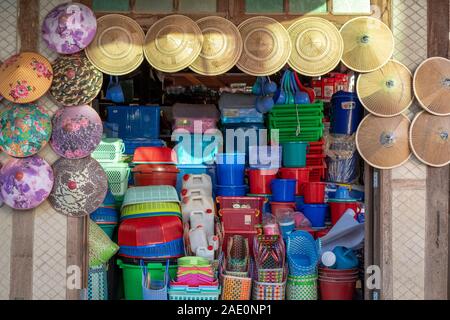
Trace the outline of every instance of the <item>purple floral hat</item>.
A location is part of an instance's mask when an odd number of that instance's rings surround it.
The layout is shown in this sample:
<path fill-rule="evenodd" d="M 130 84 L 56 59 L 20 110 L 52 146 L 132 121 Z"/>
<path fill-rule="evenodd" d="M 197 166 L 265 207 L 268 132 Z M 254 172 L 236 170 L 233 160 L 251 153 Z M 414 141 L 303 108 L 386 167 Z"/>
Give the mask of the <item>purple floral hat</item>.
<path fill-rule="evenodd" d="M 36 155 L 31 157 L 19 159 L 10 159 L 0 170 L 0 192 L 3 199 L 4 203 L 16 210 L 27 210 L 35 208 L 41 204 L 49 195 L 53 187 L 54 177 L 52 168 L 46 161 Z"/>
<path fill-rule="evenodd" d="M 91 43 L 95 36 L 97 28 L 97 23 L 95 15 L 90 8 L 82 4 L 69 2 L 58 6 L 48 13 L 42 25 L 42 35 L 43 39 L 51 50 L 63 54 L 71 54 L 79 52 L 85 48 Z"/>
<path fill-rule="evenodd" d="M 50 140 L 50 145 L 57 154 L 65 158 L 72 159 L 80 159 L 89 156 L 97 147 L 101 140 L 103 132 L 103 128 L 101 120 L 98 114 L 94 109 L 87 105 L 75 107 L 66 107 L 59 110 L 55 113 L 52 123 L 53 127 L 52 136 Z"/>

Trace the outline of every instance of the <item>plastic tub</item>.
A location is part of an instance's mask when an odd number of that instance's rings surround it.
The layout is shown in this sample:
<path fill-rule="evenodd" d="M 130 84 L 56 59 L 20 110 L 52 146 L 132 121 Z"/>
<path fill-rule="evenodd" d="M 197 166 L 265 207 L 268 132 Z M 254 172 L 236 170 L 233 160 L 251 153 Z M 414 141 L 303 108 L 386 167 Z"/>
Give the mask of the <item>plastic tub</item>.
<path fill-rule="evenodd" d="M 311 222 L 311 226 L 314 228 L 320 228 L 325 226 L 325 221 L 328 210 L 328 205 L 326 204 L 304 204 L 303 209 L 303 213 L 306 217 Z"/>
<path fill-rule="evenodd" d="M 341 281 L 336 281 L 321 279 L 319 276 L 319 288 L 320 292 L 321 300 L 352 300 L 356 285 L 356 280 Z"/>
<path fill-rule="evenodd" d="M 332 96 L 331 103 L 331 122 L 330 133 L 337 134 L 343 134 L 350 135 L 354 134 L 357 130 L 358 126 L 362 119 L 364 112 L 363 106 L 359 100 L 356 93 L 350 92 L 338 91 Z"/>
<path fill-rule="evenodd" d="M 147 138 L 158 139 L 160 132 L 160 106 L 106 106 L 107 114 L 107 121 L 106 126 L 112 133 L 112 137 L 127 138 Z"/>
<path fill-rule="evenodd" d="M 272 197 L 272 201 L 277 202 L 295 202 L 296 180 L 292 179 L 274 179 L 271 183 Z"/>
<path fill-rule="evenodd" d="M 307 183 L 309 182 L 310 174 L 310 169 L 308 168 L 280 168 L 279 172 L 282 179 L 294 179 L 297 181 L 296 184 L 296 195 L 300 196 L 304 194 L 304 190 L 303 184 Z"/>
<path fill-rule="evenodd" d="M 138 165 L 132 169 L 135 186 L 165 185 L 170 185 L 175 187 L 177 180 L 177 175 L 179 171 L 174 165 L 152 164 L 145 164 L 141 165 Z"/>
<path fill-rule="evenodd" d="M 278 212 L 288 211 L 295 212 L 296 208 L 296 203 L 294 202 L 270 202 L 271 210 L 272 214 L 277 215 Z"/>
<path fill-rule="evenodd" d="M 245 154 L 218 154 L 216 161 L 217 165 L 216 166 L 218 184 L 222 186 L 240 186 L 244 185 L 245 173 Z"/>
<path fill-rule="evenodd" d="M 123 270 L 123 274 L 124 294 L 126 300 L 143 300 L 142 289 L 142 268 L 138 265 L 128 264 L 119 259 L 118 258 L 117 263 L 118 267 Z M 166 267 L 165 268 L 165 263 L 148 263 L 146 264 L 148 272 L 151 274 L 151 279 L 154 279 L 156 281 L 163 281 Z M 169 274 L 171 279 L 175 279 L 177 270 L 178 268 L 176 264 L 171 264 L 169 267 Z"/>
<path fill-rule="evenodd" d="M 306 204 L 323 204 L 325 201 L 325 192 L 326 184 L 321 182 L 310 182 L 304 184 L 304 200 Z"/>
<path fill-rule="evenodd" d="M 306 166 L 306 156 L 309 144 L 306 142 L 286 142 L 282 144 L 282 158 L 284 167 L 293 168 L 301 168 Z"/>
<path fill-rule="evenodd" d="M 226 233 L 228 230 L 239 231 L 254 231 L 256 225 L 261 223 L 262 219 L 261 212 L 257 209 L 222 209 L 218 211 L 220 216 L 221 216 L 223 227 Z"/>
<path fill-rule="evenodd" d="M 345 212 L 348 209 L 352 209 L 355 213 L 356 218 L 360 211 L 360 207 L 356 201 L 333 201 L 329 200 L 328 203 L 330 207 L 331 219 L 332 226 L 333 225 L 335 225 Z"/>
<path fill-rule="evenodd" d="M 223 196 L 238 197 L 245 196 L 247 193 L 247 187 L 246 185 L 234 186 L 227 186 L 217 185 L 216 188 L 216 192 L 217 196 Z"/>
<path fill-rule="evenodd" d="M 276 179 L 277 175 L 277 169 L 251 169 L 247 171 L 249 181 L 250 193 L 255 194 L 271 194 L 271 184 L 272 180 Z"/>
<path fill-rule="evenodd" d="M 215 199 L 219 205 L 220 209 L 256 209 L 263 213 L 264 209 L 264 206 L 267 201 L 267 198 L 260 196 L 254 196 L 232 197 L 224 197 L 220 196 Z"/>

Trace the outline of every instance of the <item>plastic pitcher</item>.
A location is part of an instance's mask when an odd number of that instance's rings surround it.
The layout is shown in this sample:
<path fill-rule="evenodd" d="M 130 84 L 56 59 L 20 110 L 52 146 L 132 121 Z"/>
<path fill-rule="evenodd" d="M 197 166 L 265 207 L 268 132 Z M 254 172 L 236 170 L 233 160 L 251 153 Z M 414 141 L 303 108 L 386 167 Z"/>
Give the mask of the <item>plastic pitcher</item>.
<path fill-rule="evenodd" d="M 196 252 L 199 247 L 207 247 L 208 245 L 207 234 L 206 236 L 205 228 L 202 226 L 198 226 L 195 228 L 190 229 L 189 234 L 189 239 L 191 247 L 192 252 Z"/>
<path fill-rule="evenodd" d="M 199 226 L 203 226 L 207 235 L 208 239 L 212 236 L 214 235 L 214 214 L 215 213 L 211 212 L 206 213 L 202 211 L 194 211 L 190 213 L 190 224 L 191 228 L 195 228 Z"/>

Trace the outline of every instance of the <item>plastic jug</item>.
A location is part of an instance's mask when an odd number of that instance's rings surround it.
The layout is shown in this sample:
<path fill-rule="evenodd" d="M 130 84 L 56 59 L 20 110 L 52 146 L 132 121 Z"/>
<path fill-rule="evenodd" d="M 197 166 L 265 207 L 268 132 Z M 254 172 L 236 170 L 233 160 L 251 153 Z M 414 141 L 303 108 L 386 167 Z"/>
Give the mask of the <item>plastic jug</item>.
<path fill-rule="evenodd" d="M 191 247 L 192 252 L 197 252 L 198 247 L 207 247 L 208 243 L 206 234 L 205 230 L 203 226 L 198 226 L 195 228 L 191 228 L 189 232 L 189 239 Z"/>
<path fill-rule="evenodd" d="M 203 189 L 208 194 L 212 194 L 212 182 L 211 177 L 207 174 L 186 174 L 183 176 L 182 183 L 182 189 Z"/>
<path fill-rule="evenodd" d="M 210 196 L 197 196 L 195 197 L 187 197 L 183 198 L 183 200 L 181 204 L 181 208 L 183 217 L 183 222 L 189 222 L 191 212 L 196 212 L 215 213 L 215 204 L 213 198 Z"/>
<path fill-rule="evenodd" d="M 212 195 L 211 193 L 204 189 L 197 188 L 195 189 L 182 189 L 181 192 L 181 196 L 182 198 L 187 197 L 196 197 L 200 196 L 211 197 Z"/>
<path fill-rule="evenodd" d="M 209 240 L 208 238 L 208 242 L 209 246 L 212 246 L 214 250 L 218 250 L 219 246 L 219 240 L 218 236 L 214 235 L 212 236 L 210 236 Z"/>
<path fill-rule="evenodd" d="M 211 212 L 206 213 L 202 211 L 194 211 L 190 213 L 190 224 L 191 228 L 195 228 L 198 226 L 203 226 L 205 230 L 208 239 L 212 236 L 214 235 L 214 214 L 215 213 Z"/>
<path fill-rule="evenodd" d="M 215 251 L 213 247 L 214 246 L 209 246 L 205 247 L 198 247 L 196 251 L 195 252 L 196 256 L 201 257 L 208 259 L 208 261 L 212 262 L 214 259 L 214 255 Z"/>

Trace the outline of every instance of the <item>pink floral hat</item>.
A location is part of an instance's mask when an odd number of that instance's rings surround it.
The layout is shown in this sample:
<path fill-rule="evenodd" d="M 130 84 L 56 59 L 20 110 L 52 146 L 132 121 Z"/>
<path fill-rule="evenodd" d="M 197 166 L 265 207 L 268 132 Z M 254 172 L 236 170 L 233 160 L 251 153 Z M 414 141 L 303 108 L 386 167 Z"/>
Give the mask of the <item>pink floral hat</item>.
<path fill-rule="evenodd" d="M 6 99 L 12 102 L 21 104 L 36 101 L 48 91 L 52 83 L 53 77 L 53 70 L 50 63 L 45 57 L 33 52 L 24 52 L 15 55 L 7 59 L 0 67 L 0 94 Z"/>

